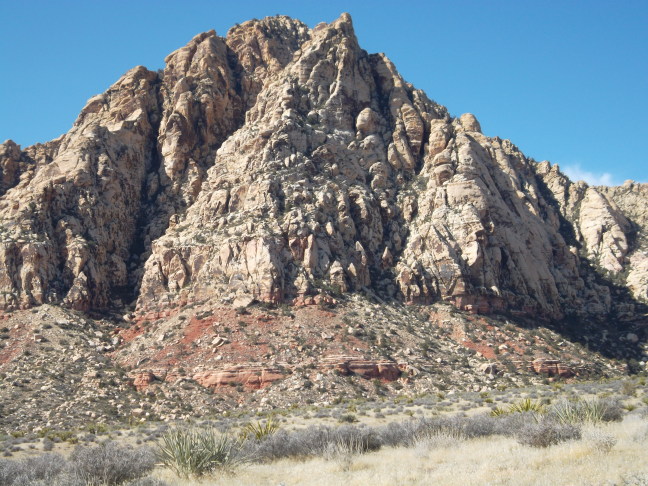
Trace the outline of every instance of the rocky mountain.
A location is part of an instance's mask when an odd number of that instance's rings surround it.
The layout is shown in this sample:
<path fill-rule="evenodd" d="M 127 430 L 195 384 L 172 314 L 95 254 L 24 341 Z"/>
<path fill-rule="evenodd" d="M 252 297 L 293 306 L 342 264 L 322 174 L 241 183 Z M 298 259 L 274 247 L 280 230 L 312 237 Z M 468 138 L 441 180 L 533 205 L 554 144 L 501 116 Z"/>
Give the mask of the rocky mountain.
<path fill-rule="evenodd" d="M 372 288 L 387 299 L 424 303 L 446 300 L 461 308 L 488 312 L 508 310 L 554 318 L 630 311 L 626 302 L 617 304 L 609 289 L 583 269 L 583 262 L 629 286 L 636 298 L 646 298 L 645 215 L 635 200 L 645 201 L 646 187 L 636 183 L 616 190 L 571 183 L 555 166 L 530 160 L 508 141 L 484 136 L 474 115 L 455 117 L 404 80 L 384 54 L 368 54 L 359 47 L 348 14 L 312 29 L 285 16 L 252 21 L 233 27 L 224 39 L 208 31 L 166 58 L 166 68 L 158 74 L 136 66 L 104 93 L 89 100 L 69 133 L 54 141 L 22 150 L 9 140 L 1 147 L 2 197 L 0 280 L 3 308 L 17 308 L 50 302 L 85 310 L 109 307 L 117 298 L 136 299 L 140 308 L 213 297 L 229 302 L 245 297 L 278 302 L 304 298 L 327 289 L 340 293 Z"/>
<path fill-rule="evenodd" d="M 448 303 L 461 311 L 555 322 L 600 322 L 609 331 L 639 347 L 645 340 L 645 303 L 648 299 L 648 185 L 629 182 L 619 187 L 593 187 L 569 180 L 555 165 L 530 159 L 509 141 L 485 136 L 473 114 L 456 117 L 403 79 L 385 54 L 369 54 L 359 46 L 349 14 L 311 29 L 299 21 L 282 16 L 244 22 L 220 38 L 213 30 L 199 35 L 165 59 L 166 67 L 155 73 L 139 65 L 128 72 L 104 93 L 90 99 L 69 132 L 54 141 L 22 149 L 10 140 L 0 146 L 0 305 L 7 313 L 48 303 L 91 313 L 113 311 L 158 319 L 197 304 L 241 309 L 254 301 L 298 306 L 368 295 L 386 305 Z"/>

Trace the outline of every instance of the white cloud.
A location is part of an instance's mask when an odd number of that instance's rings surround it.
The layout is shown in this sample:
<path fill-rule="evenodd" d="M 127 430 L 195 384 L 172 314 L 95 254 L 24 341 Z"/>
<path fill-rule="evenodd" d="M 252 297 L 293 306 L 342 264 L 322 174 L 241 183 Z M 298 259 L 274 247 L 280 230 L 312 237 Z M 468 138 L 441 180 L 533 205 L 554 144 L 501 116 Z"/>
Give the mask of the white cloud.
<path fill-rule="evenodd" d="M 595 173 L 582 169 L 580 164 L 577 163 L 572 165 L 568 165 L 561 168 L 562 172 L 566 174 L 572 181 L 577 181 L 582 180 L 593 186 L 603 185 L 610 186 L 619 184 L 613 179 L 613 175 L 607 172 L 601 173 Z"/>

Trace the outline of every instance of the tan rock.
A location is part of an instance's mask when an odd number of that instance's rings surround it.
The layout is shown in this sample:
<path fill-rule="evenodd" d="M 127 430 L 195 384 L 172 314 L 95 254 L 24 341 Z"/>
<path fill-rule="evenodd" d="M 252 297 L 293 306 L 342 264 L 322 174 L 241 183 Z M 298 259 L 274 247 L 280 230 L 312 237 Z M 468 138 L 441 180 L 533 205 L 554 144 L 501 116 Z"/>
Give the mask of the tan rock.
<path fill-rule="evenodd" d="M 387 381 L 393 381 L 397 379 L 401 376 L 401 370 L 398 364 L 394 362 L 386 360 L 377 361 L 364 359 L 361 357 L 338 355 L 324 357 L 320 365 L 320 369 L 324 370 L 328 370 L 332 369 L 343 375 L 349 375 L 354 374 L 367 379 L 379 379 Z"/>
<path fill-rule="evenodd" d="M 204 371 L 194 374 L 193 379 L 202 386 L 209 388 L 217 389 L 226 386 L 236 386 L 238 385 L 256 389 L 262 388 L 275 381 L 282 379 L 284 376 L 283 372 L 278 368 L 266 367 L 254 365 L 238 365 L 238 366 L 217 370 Z"/>
<path fill-rule="evenodd" d="M 22 150 L 10 140 L 0 146 L 0 306 L 13 309 L 55 301 L 82 311 L 137 299 L 138 311 L 207 299 L 235 305 L 256 300 L 310 303 L 334 298 L 331 294 L 366 290 L 409 302 L 427 303 L 442 299 L 471 312 L 508 311 L 558 320 L 567 313 L 579 316 L 632 315 L 633 302 L 618 302 L 603 277 L 628 286 L 639 300 L 648 298 L 646 243 L 645 185 L 629 183 L 619 188 L 594 188 L 567 180 L 555 166 L 530 160 L 508 141 L 484 136 L 476 118 L 469 113 L 453 120 L 445 109 L 406 82 L 384 54 L 367 54 L 358 44 L 350 16 L 310 29 L 300 22 L 282 16 L 250 21 L 232 28 L 224 39 L 212 31 L 197 35 L 187 45 L 168 55 L 163 72 L 153 73 L 140 66 L 129 71 L 105 92 L 88 100 L 71 131 L 59 139 Z"/>

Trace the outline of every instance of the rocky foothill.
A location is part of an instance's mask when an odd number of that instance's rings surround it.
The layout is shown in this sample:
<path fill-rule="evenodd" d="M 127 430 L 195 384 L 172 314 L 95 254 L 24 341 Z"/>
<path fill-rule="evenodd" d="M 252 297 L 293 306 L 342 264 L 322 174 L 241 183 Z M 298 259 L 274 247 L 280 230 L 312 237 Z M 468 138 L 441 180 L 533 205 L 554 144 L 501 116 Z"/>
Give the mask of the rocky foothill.
<path fill-rule="evenodd" d="M 326 403 L 343 394 L 358 396 L 506 386 L 542 379 L 571 379 L 636 371 L 645 365 L 648 286 L 648 185 L 629 181 L 618 187 L 594 187 L 571 181 L 555 165 L 530 159 L 508 140 L 485 136 L 473 114 L 456 117 L 403 79 L 385 54 L 369 54 L 359 46 L 349 14 L 311 28 L 284 15 L 245 22 L 221 37 L 213 31 L 200 34 L 165 59 L 166 67 L 158 72 L 135 66 L 102 94 L 89 99 L 70 131 L 55 140 L 22 149 L 10 140 L 0 145 L 0 394 L 2 426 L 57 426 L 63 422 L 160 419 L 221 412 L 238 406 L 281 407 L 291 403 Z"/>

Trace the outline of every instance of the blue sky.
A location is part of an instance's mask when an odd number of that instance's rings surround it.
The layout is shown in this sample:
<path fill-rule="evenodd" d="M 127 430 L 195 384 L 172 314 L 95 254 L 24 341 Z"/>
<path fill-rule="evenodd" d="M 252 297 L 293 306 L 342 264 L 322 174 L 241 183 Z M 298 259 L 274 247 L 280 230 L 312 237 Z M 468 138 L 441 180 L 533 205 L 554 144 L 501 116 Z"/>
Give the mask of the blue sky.
<path fill-rule="evenodd" d="M 52 139 L 67 131 L 88 98 L 107 89 L 123 72 L 140 63 L 153 70 L 163 67 L 164 57 L 202 31 L 214 29 L 222 36 L 237 22 L 281 13 L 301 19 L 311 27 L 322 21 L 330 22 L 347 10 L 352 16 L 360 45 L 369 52 L 386 52 L 407 81 L 426 91 L 429 97 L 446 106 L 453 116 L 472 111 L 478 118 L 485 134 L 509 139 L 529 156 L 557 163 L 572 176 L 594 183 L 622 183 L 626 178 L 648 183 L 648 122 L 648 0 L 466 1 L 260 1 L 70 1 L 0 0 L 0 54 L 0 140 L 11 138 L 23 146 Z"/>

